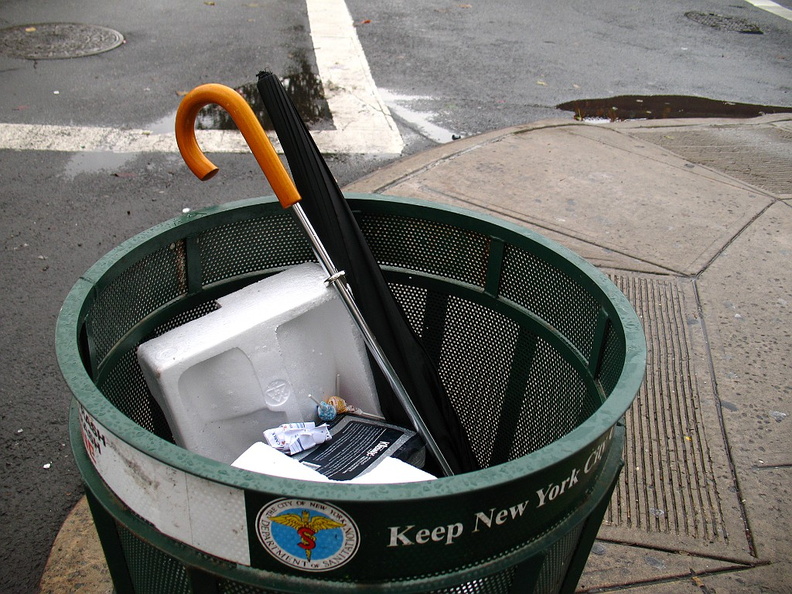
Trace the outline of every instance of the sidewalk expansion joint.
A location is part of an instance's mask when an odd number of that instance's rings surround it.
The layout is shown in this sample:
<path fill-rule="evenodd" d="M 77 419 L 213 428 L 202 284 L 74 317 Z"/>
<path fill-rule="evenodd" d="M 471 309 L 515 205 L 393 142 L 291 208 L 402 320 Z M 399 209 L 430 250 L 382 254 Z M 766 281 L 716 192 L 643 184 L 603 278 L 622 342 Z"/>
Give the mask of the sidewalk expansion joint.
<path fill-rule="evenodd" d="M 707 326 L 703 312 L 703 308 L 696 280 L 692 284 L 698 315 L 701 322 L 701 334 L 704 345 L 706 364 L 710 379 L 720 435 L 724 445 L 725 460 L 728 466 L 735 493 L 737 497 L 737 502 L 749 553 L 752 557 L 757 558 L 757 551 L 750 525 L 742 491 L 731 451 L 723 417 L 722 404 L 720 396 L 717 377 L 711 351 L 711 343 Z"/>

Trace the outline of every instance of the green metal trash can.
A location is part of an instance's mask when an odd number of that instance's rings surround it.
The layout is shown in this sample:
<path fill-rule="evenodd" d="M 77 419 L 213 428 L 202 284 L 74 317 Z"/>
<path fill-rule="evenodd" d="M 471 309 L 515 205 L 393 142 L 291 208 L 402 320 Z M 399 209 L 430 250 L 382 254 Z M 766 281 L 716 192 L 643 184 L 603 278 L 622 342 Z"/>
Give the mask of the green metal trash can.
<path fill-rule="evenodd" d="M 71 443 L 117 592 L 443 592 L 447 593 L 570 592 L 576 587 L 621 468 L 624 433 L 621 419 L 637 393 L 645 371 L 645 342 L 640 323 L 626 299 L 605 276 L 568 250 L 526 229 L 480 214 L 418 201 L 370 195 L 349 195 L 350 203 L 399 302 L 436 363 L 450 399 L 465 427 L 482 470 L 422 483 L 363 485 L 305 482 L 249 472 L 199 456 L 175 445 L 167 422 L 143 379 L 134 351 L 140 343 L 215 309 L 215 299 L 262 278 L 314 258 L 297 225 L 273 198 L 254 199 L 189 213 L 144 232 L 110 252 L 79 279 L 65 301 L 57 325 L 57 353 L 61 370 L 74 396 L 70 419 Z M 306 531 L 271 520 L 283 514 L 296 514 L 314 528 Z"/>

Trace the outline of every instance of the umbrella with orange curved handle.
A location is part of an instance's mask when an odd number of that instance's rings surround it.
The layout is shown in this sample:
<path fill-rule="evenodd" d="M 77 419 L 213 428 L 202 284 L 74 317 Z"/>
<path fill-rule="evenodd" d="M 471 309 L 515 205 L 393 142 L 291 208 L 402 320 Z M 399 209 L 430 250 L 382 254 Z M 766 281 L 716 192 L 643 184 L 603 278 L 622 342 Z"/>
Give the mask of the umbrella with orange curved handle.
<path fill-rule="evenodd" d="M 176 140 L 183 159 L 194 174 L 203 181 L 210 179 L 220 170 L 204 154 L 198 144 L 195 134 L 195 120 L 200 110 L 207 105 L 212 104 L 220 105 L 230 114 L 246 141 L 283 207 L 287 208 L 298 202 L 301 198 L 261 125 L 252 110 L 239 93 L 229 87 L 218 84 L 206 84 L 197 87 L 188 93 L 181 102 L 176 115 Z"/>
<path fill-rule="evenodd" d="M 220 105 L 229 113 L 245 139 L 283 208 L 291 208 L 302 226 L 318 259 L 328 275 L 327 282 L 335 287 L 360 331 L 369 350 L 376 361 L 416 430 L 447 476 L 453 475 L 453 471 L 415 406 L 391 364 L 368 326 L 353 297 L 343 271 L 338 271 L 300 204 L 301 197 L 253 111 L 241 95 L 229 87 L 218 84 L 205 84 L 197 87 L 185 95 L 177 111 L 175 132 L 178 146 L 184 160 L 193 173 L 204 182 L 212 177 L 220 170 L 205 155 L 198 144 L 195 134 L 195 120 L 202 107 L 211 104 Z"/>

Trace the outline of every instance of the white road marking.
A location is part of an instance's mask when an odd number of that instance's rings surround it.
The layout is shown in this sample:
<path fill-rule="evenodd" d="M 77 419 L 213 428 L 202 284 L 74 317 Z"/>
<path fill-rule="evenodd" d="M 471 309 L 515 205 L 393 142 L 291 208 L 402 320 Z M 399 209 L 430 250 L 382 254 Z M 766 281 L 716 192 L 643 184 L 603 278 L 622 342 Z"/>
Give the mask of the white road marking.
<path fill-rule="evenodd" d="M 381 94 L 386 104 L 394 115 L 414 126 L 416 131 L 423 136 L 437 143 L 442 144 L 453 141 L 457 136 L 453 132 L 434 124 L 431 120 L 436 114 L 431 112 L 417 111 L 404 105 L 431 98 L 427 97 L 407 95 L 402 95 L 382 89 Z"/>
<path fill-rule="evenodd" d="M 351 17 L 344 0 L 306 0 L 318 72 L 336 129 L 313 131 L 313 136 L 321 152 L 352 154 L 400 154 L 404 147 L 404 142 L 374 83 Z M 67 152 L 104 151 L 119 153 L 178 152 L 172 125 L 164 126 L 162 120 L 152 124 L 152 129 L 120 129 L 104 127 L 84 127 L 26 124 L 0 124 L 0 149 L 63 151 Z M 249 148 L 238 131 L 197 130 L 195 135 L 204 152 L 248 152 Z M 273 133 L 270 137 L 278 150 L 279 145 Z"/>
<path fill-rule="evenodd" d="M 792 22 L 792 10 L 784 7 L 770 0 L 745 0 L 749 3 L 759 8 L 781 17 Z"/>
<path fill-rule="evenodd" d="M 0 148 L 16 150 L 37 150 L 75 152 L 90 152 L 107 151 L 117 153 L 163 152 L 178 152 L 174 133 L 154 133 L 150 130 L 138 129 L 120 129 L 105 127 L 82 127 L 51 125 L 13 124 L 0 124 Z M 200 145 L 204 152 L 246 152 L 250 149 L 238 131 L 217 131 L 197 130 L 196 136 Z"/>
<path fill-rule="evenodd" d="M 357 152 L 400 153 L 405 145 L 386 106 L 377 90 L 350 14 L 343 0 L 307 0 L 306 2 L 319 78 L 323 83 L 325 97 L 333 117 L 336 132 L 318 131 L 315 136 L 319 147 L 330 147 L 340 132 L 348 143 L 358 148 Z M 339 148 L 336 152 L 348 152 Z"/>

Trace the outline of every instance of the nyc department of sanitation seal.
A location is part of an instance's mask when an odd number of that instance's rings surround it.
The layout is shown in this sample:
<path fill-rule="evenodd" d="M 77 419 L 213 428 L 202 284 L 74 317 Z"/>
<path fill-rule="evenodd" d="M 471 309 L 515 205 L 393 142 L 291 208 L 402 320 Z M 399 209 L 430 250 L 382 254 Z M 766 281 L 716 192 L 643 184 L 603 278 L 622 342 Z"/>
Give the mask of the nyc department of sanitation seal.
<path fill-rule="evenodd" d="M 256 530 L 259 540 L 267 552 L 284 564 L 307 572 L 319 572 L 332 570 L 346 564 L 356 553 L 359 546 L 359 531 L 352 518 L 338 508 L 322 502 L 286 498 L 273 501 L 259 511 L 256 521 Z"/>

